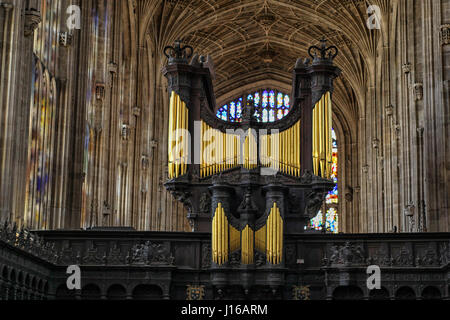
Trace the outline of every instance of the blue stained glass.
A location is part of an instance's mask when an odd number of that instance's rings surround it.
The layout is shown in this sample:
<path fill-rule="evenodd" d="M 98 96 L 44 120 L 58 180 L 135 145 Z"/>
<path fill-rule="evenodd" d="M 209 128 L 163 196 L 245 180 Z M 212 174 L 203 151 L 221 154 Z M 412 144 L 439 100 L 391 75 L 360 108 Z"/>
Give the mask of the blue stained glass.
<path fill-rule="evenodd" d="M 263 114 L 262 118 L 262 122 L 268 122 L 268 110 L 266 109 L 264 109 L 262 113 Z"/>
<path fill-rule="evenodd" d="M 236 104 L 235 102 L 231 102 L 230 105 L 230 116 L 233 121 L 236 117 Z"/>
<path fill-rule="evenodd" d="M 283 103 L 284 103 L 283 99 L 283 95 L 282 93 L 278 93 L 277 98 L 277 107 L 279 108 L 283 107 Z"/>
<path fill-rule="evenodd" d="M 275 106 L 275 94 L 273 90 L 271 90 L 270 93 L 269 101 L 271 108 L 274 108 Z"/>
<path fill-rule="evenodd" d="M 322 213 L 320 210 L 316 216 L 317 217 L 312 218 L 311 221 L 311 227 L 316 230 L 322 230 Z"/>
<path fill-rule="evenodd" d="M 278 110 L 277 115 L 277 119 L 280 120 L 284 117 L 283 110 Z"/>
<path fill-rule="evenodd" d="M 335 208 L 331 208 L 327 211 L 326 216 L 326 228 L 333 233 L 337 233 L 338 231 L 338 219 L 337 212 Z"/>
<path fill-rule="evenodd" d="M 255 116 L 258 122 L 273 122 L 277 120 L 280 120 L 286 116 L 289 112 L 289 96 L 274 90 L 266 90 L 262 91 L 258 91 L 247 95 L 247 101 L 253 100 L 254 106 L 256 107 Z M 217 117 L 225 121 L 236 122 L 242 122 L 242 114 L 243 110 L 246 106 L 243 105 L 243 101 L 244 97 L 241 97 L 223 106 L 217 111 Z M 264 108 L 268 111 L 263 112 Z"/>
<path fill-rule="evenodd" d="M 325 220 L 325 227 L 328 232 L 339 233 L 338 212 L 336 208 L 339 202 L 338 193 L 338 150 L 338 146 L 336 138 L 336 133 L 334 129 L 332 129 L 333 148 L 332 167 L 332 179 L 336 185 L 332 191 L 328 193 L 325 203 L 326 203 L 327 209 Z M 314 218 L 310 222 L 311 227 L 317 230 L 322 230 L 323 226 L 323 217 L 321 212 Z"/>
<path fill-rule="evenodd" d="M 237 104 L 236 118 L 239 118 L 237 119 L 241 118 L 242 114 L 242 104 L 241 99 Z"/>
<path fill-rule="evenodd" d="M 266 89 L 263 93 L 262 98 L 262 107 L 265 108 L 267 107 L 269 102 L 268 92 Z"/>
<path fill-rule="evenodd" d="M 259 107 L 260 101 L 260 95 L 257 91 L 257 93 L 255 93 L 254 98 L 254 105 L 255 107 Z"/>
<path fill-rule="evenodd" d="M 271 109 L 269 112 L 269 120 L 270 122 L 274 122 L 275 120 L 275 113 L 274 109 Z"/>
<path fill-rule="evenodd" d="M 286 108 L 290 108 L 290 99 L 288 95 L 285 95 L 284 100 L 284 105 Z"/>

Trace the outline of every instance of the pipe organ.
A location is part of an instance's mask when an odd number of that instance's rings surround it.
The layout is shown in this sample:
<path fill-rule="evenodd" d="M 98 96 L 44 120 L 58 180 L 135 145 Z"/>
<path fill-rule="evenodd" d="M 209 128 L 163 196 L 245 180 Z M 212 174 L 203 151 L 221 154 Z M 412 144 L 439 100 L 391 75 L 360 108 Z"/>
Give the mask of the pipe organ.
<path fill-rule="evenodd" d="M 216 264 L 221 265 L 228 261 L 228 254 L 241 250 L 241 255 L 242 263 L 247 265 L 253 263 L 254 259 L 254 249 L 258 250 L 260 253 L 265 254 L 269 263 L 276 265 L 282 263 L 283 249 L 283 219 L 276 201 L 265 219 L 265 223 L 256 233 L 250 225 L 247 225 L 240 231 L 233 226 L 229 221 L 220 202 L 215 210 L 212 222 L 212 246 L 213 260 Z"/>
<path fill-rule="evenodd" d="M 284 131 L 271 134 L 262 134 L 258 137 L 252 130 L 248 130 L 244 139 L 239 134 L 228 134 L 212 128 L 202 120 L 201 125 L 201 155 L 202 159 L 200 167 L 201 177 L 207 177 L 241 166 L 247 169 L 253 169 L 260 165 L 264 167 L 270 167 L 277 171 L 279 170 L 286 174 L 298 177 L 300 176 L 300 121 L 290 128 Z M 258 164 L 258 157 L 260 160 Z"/>
<path fill-rule="evenodd" d="M 313 133 L 312 137 L 313 145 L 313 162 L 314 174 L 329 179 L 331 178 L 332 168 L 331 170 L 332 162 L 332 111 L 331 96 L 330 92 L 323 95 L 319 102 L 317 102 L 313 110 Z"/>
<path fill-rule="evenodd" d="M 221 172 L 227 170 L 237 167 L 241 162 L 241 150 L 240 137 L 237 135 L 224 133 L 211 127 L 203 121 L 201 123 L 201 160 L 200 169 L 201 177 L 211 176 Z M 248 150 L 245 147 L 244 150 Z"/>
<path fill-rule="evenodd" d="M 169 113 L 168 142 L 168 175 L 170 179 L 177 178 L 182 175 L 186 174 L 188 159 L 188 154 L 189 142 L 185 133 L 188 132 L 189 113 L 185 102 L 181 100 L 179 95 L 172 91 L 170 100 Z"/>
<path fill-rule="evenodd" d="M 216 264 L 220 265 L 228 261 L 229 243 L 229 228 L 228 221 L 221 203 L 219 203 L 214 215 L 212 223 L 212 244 L 213 260 Z"/>
<path fill-rule="evenodd" d="M 282 132 L 271 134 L 262 135 L 260 140 L 261 156 L 261 165 L 265 167 L 270 167 L 278 171 L 278 170 L 288 175 L 299 177 L 300 173 L 300 121 L 299 121 L 288 129 Z"/>
<path fill-rule="evenodd" d="M 284 118 L 268 123 L 259 121 L 255 116 L 255 107 L 250 99 L 242 109 L 242 116 L 239 122 L 224 121 L 216 116 L 217 107 L 213 88 L 214 66 L 210 56 L 204 57 L 194 53 L 192 48 L 177 41 L 174 46 L 164 48 L 169 63 L 162 71 L 167 78 L 170 97 L 168 128 L 168 179 L 165 184 L 168 191 L 186 207 L 193 232 L 211 232 L 211 268 L 217 271 L 212 273 L 212 282 L 219 286 L 227 282 L 227 271 L 239 266 L 247 266 L 252 268 L 235 269 L 241 274 L 244 286 L 250 285 L 261 269 L 275 287 L 280 272 L 286 263 L 285 235 L 303 233 L 311 218 L 317 214 L 328 192 L 335 188 L 331 178 L 332 140 L 332 103 L 333 81 L 341 72 L 333 63 L 338 48 L 326 46 L 326 41 L 322 41 L 320 46 L 312 46 L 308 51 L 311 59 L 298 60 L 293 71 L 293 76 L 290 111 Z"/>

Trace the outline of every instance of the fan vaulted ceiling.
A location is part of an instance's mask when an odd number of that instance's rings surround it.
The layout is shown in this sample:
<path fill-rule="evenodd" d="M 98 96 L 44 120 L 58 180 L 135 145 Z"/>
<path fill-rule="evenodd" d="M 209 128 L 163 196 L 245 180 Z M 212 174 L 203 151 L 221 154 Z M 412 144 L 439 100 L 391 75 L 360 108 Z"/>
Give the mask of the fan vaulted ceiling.
<path fill-rule="evenodd" d="M 367 11 L 368 2 L 361 0 L 187 0 L 167 0 L 160 2 L 148 0 L 134 1 L 135 10 L 143 13 L 141 19 L 148 36 L 152 38 L 159 50 L 179 38 L 193 47 L 197 53 L 212 55 L 216 68 L 215 92 L 219 103 L 223 103 L 230 93 L 260 81 L 273 81 L 281 84 L 277 87 L 287 89 L 291 84 L 292 69 L 297 59 L 308 57 L 307 50 L 310 45 L 317 44 L 321 38 L 326 37 L 331 45 L 336 45 L 341 51 L 336 63 L 343 71 L 342 77 L 336 81 L 335 100 L 343 118 L 358 119 L 358 100 L 363 97 L 367 71 L 377 51 L 377 34 L 366 27 Z M 386 11 L 388 0 L 373 0 L 371 4 L 375 4 Z"/>

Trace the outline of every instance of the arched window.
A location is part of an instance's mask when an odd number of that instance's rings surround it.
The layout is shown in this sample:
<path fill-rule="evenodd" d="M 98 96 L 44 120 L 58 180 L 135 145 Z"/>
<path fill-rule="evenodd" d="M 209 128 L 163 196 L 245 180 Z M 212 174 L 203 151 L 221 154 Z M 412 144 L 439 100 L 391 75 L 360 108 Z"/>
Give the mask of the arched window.
<path fill-rule="evenodd" d="M 290 112 L 290 96 L 284 93 L 273 89 L 262 89 L 245 95 L 234 100 L 222 106 L 217 112 L 217 117 L 222 120 L 232 122 L 242 122 L 242 113 L 244 106 L 246 106 L 248 101 L 252 100 L 256 109 L 255 114 L 256 119 L 260 122 L 274 122 L 282 119 Z"/>
<path fill-rule="evenodd" d="M 310 228 L 317 230 L 323 230 L 324 226 L 327 232 L 335 233 L 339 233 L 338 222 L 338 206 L 339 202 L 338 193 L 338 147 L 337 139 L 335 130 L 332 129 L 333 148 L 332 167 L 332 178 L 335 184 L 335 188 L 330 192 L 328 194 L 325 202 L 322 208 L 319 212 L 316 217 L 312 218 L 310 222 Z M 325 216 L 323 216 L 323 212 L 327 212 Z"/>
<path fill-rule="evenodd" d="M 57 39 L 61 5 L 59 1 L 41 0 L 42 21 L 34 33 L 33 56 L 33 69 L 30 103 L 29 136 L 27 172 L 25 223 L 28 227 L 38 229 L 45 229 L 49 227 L 48 207 L 50 207 L 52 175 L 52 169 L 54 164 L 53 153 L 55 146 L 55 130 L 56 108 L 58 96 L 55 74 L 57 67 L 57 58 L 58 43 Z"/>
<path fill-rule="evenodd" d="M 241 122 L 243 109 L 249 100 L 252 100 L 256 109 L 255 116 L 259 122 L 274 122 L 280 120 L 289 114 L 291 105 L 289 95 L 273 89 L 263 89 L 245 95 L 227 103 L 218 109 L 216 116 L 222 120 L 232 122 Z M 332 167 L 332 178 L 336 185 L 334 189 L 329 193 L 323 206 L 315 218 L 311 218 L 309 228 L 316 230 L 321 230 L 325 227 L 326 232 L 339 233 L 338 218 L 338 206 L 339 202 L 338 193 L 338 144 L 335 130 L 332 129 L 333 148 Z M 326 213 L 324 217 L 323 212 Z"/>

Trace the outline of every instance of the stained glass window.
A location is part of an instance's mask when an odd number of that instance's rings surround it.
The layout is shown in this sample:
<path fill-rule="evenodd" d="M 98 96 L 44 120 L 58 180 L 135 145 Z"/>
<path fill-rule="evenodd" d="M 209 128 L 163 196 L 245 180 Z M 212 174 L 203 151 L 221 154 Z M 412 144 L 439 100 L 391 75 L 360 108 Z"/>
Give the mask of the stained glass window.
<path fill-rule="evenodd" d="M 336 133 L 334 129 L 332 129 L 332 146 L 333 150 L 332 165 L 332 175 L 331 177 L 335 184 L 335 188 L 330 192 L 328 194 L 324 205 L 317 215 L 317 216 L 310 220 L 310 225 L 311 229 L 318 230 L 323 230 L 324 223 L 327 232 L 335 233 L 339 233 L 338 222 L 338 206 L 339 202 L 338 193 L 338 145 L 337 140 Z M 326 213 L 324 218 L 323 211 L 327 212 Z"/>
<path fill-rule="evenodd" d="M 30 228 L 39 229 L 49 228 L 49 219 L 48 214 L 51 204 L 48 199 L 52 199 L 52 170 L 54 163 L 56 112 L 58 93 L 55 75 L 57 68 L 57 58 L 58 47 L 57 36 L 59 32 L 58 22 L 61 15 L 61 5 L 59 1 L 45 0 L 40 0 L 41 4 L 42 21 L 34 33 L 32 64 L 33 68 L 31 88 L 30 104 L 29 137 L 26 184 L 25 189 L 26 196 L 25 203 L 25 219 L 24 224 Z"/>
<path fill-rule="evenodd" d="M 274 122 L 280 120 L 289 114 L 290 108 L 290 97 L 285 93 L 271 89 L 264 89 L 256 92 L 247 94 L 224 105 L 217 111 L 217 117 L 222 120 L 232 122 L 242 122 L 242 106 L 246 105 L 247 101 L 252 100 L 255 107 L 255 117 L 260 122 Z M 243 100 L 246 95 L 246 101 Z"/>

